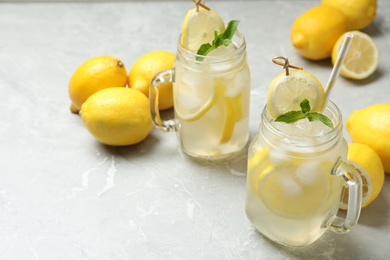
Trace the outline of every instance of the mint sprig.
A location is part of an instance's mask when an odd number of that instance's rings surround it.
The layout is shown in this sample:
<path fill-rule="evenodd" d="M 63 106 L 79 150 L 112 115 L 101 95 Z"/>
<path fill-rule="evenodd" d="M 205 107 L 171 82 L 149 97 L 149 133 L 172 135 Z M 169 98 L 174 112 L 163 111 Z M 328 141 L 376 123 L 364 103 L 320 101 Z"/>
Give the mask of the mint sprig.
<path fill-rule="evenodd" d="M 331 120 L 326 116 L 320 113 L 316 112 L 310 112 L 311 108 L 308 100 L 306 99 L 305 99 L 300 103 L 301 111 L 290 111 L 280 116 L 275 119 L 276 122 L 284 122 L 290 124 L 298 121 L 299 120 L 307 118 L 310 122 L 315 121 L 319 121 L 331 128 L 333 128 L 333 124 Z"/>
<path fill-rule="evenodd" d="M 197 55 L 206 56 L 208 53 L 222 45 L 227 46 L 233 41 L 231 40 L 235 33 L 240 22 L 241 21 L 235 20 L 231 20 L 228 24 L 225 30 L 225 31 L 218 35 L 218 34 L 215 30 L 214 35 L 214 39 L 210 45 L 210 43 L 206 43 L 201 45 L 197 52 Z M 203 61 L 204 57 L 197 56 L 196 59 L 198 61 Z"/>

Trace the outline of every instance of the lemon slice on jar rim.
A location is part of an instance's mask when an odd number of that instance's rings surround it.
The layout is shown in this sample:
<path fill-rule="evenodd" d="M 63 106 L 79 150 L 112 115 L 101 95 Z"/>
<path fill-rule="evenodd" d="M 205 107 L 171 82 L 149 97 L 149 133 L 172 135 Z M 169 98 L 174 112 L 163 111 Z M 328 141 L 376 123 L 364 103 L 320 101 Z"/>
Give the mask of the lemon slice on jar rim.
<path fill-rule="evenodd" d="M 207 43 L 211 43 L 214 39 L 214 32 L 221 33 L 225 30 L 225 25 L 222 19 L 219 14 L 212 10 L 207 10 L 199 6 L 199 10 L 195 8 L 189 10 L 186 15 L 182 26 L 181 45 L 187 49 L 193 52 L 197 52 L 201 45 Z"/>
<path fill-rule="evenodd" d="M 304 99 L 308 99 L 311 107 L 311 111 L 320 111 L 325 99 L 325 94 L 324 89 L 320 81 L 315 76 L 308 72 L 303 70 L 290 70 L 289 76 L 284 71 L 273 79 L 268 89 L 267 102 L 267 106 L 271 116 L 275 118 L 287 112 L 300 110 L 300 104 Z"/>

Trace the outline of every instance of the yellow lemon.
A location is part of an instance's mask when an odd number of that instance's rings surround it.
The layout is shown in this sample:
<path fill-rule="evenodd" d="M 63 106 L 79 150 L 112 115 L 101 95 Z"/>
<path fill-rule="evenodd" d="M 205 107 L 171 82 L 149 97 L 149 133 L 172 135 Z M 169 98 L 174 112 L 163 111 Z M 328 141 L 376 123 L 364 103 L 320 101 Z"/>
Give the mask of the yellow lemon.
<path fill-rule="evenodd" d="M 319 80 L 313 75 L 303 70 L 290 70 L 290 74 L 287 76 L 285 72 L 283 72 L 273 79 L 268 89 L 267 102 L 267 106 L 270 113 L 275 118 L 289 111 L 301 110 L 300 104 L 304 99 L 308 99 L 311 107 L 311 111 L 319 111 L 322 107 L 325 97 L 324 90 Z"/>
<path fill-rule="evenodd" d="M 151 80 L 155 74 L 163 70 L 172 69 L 174 66 L 175 56 L 172 52 L 162 50 L 158 50 L 145 54 L 138 58 L 131 68 L 129 72 L 128 79 L 129 87 L 141 91 L 145 96 L 149 97 L 149 88 Z M 159 87 L 159 97 L 158 101 L 160 110 L 165 110 L 173 107 L 173 99 L 172 82 L 163 82 Z"/>
<path fill-rule="evenodd" d="M 383 166 L 380 157 L 369 146 L 362 144 L 356 143 L 352 143 L 348 145 L 348 161 L 356 168 L 360 175 L 363 183 L 362 204 L 362 208 L 364 208 L 371 204 L 378 196 L 381 191 L 384 184 L 385 175 Z M 344 186 L 342 194 L 342 198 L 339 208 L 346 210 L 348 205 L 348 192 L 346 192 L 346 188 Z"/>
<path fill-rule="evenodd" d="M 197 8 L 195 8 L 189 10 L 186 15 L 182 26 L 181 45 L 187 49 L 193 52 L 197 52 L 201 45 L 207 43 L 211 43 L 214 39 L 214 33 L 216 32 L 219 34 L 225 30 L 225 26 L 223 21 L 219 14 L 212 10 L 206 10 L 200 7 L 198 11 Z"/>
<path fill-rule="evenodd" d="M 376 152 L 381 159 L 385 172 L 390 173 L 390 104 L 375 104 L 362 109 L 352 112 L 347 119 L 346 128 L 349 133 L 352 142 L 366 144 Z"/>
<path fill-rule="evenodd" d="M 372 75 L 376 70 L 378 66 L 379 60 L 379 52 L 377 47 L 373 40 L 369 35 L 359 31 L 351 31 L 347 32 L 354 35 L 353 39 L 344 61 L 341 67 L 340 74 L 348 78 L 355 79 L 359 80 L 364 79 Z M 346 33 L 339 38 L 334 47 L 332 53 L 332 63 L 335 64 L 342 43 L 345 37 Z"/>
<path fill-rule="evenodd" d="M 98 91 L 89 97 L 82 105 L 81 114 L 84 125 L 95 138 L 104 144 L 115 146 L 122 146 L 135 144 L 140 142 L 145 139 L 153 128 L 153 125 L 149 109 L 149 104 L 148 99 L 142 92 L 129 88 L 115 87 Z"/>
<path fill-rule="evenodd" d="M 334 7 L 345 13 L 348 19 L 349 30 L 359 30 L 364 28 L 368 26 L 374 19 L 376 15 L 377 5 L 377 0 L 322 0 L 321 4 Z"/>
<path fill-rule="evenodd" d="M 78 113 L 82 105 L 90 95 L 102 89 L 112 87 L 125 87 L 127 83 L 127 72 L 123 63 L 117 58 L 109 56 L 99 56 L 90 59 L 77 68 L 77 69 L 72 76 L 69 83 L 68 88 L 69 95 L 72 102 L 70 108 L 73 113 Z"/>
<path fill-rule="evenodd" d="M 347 18 L 344 13 L 335 8 L 329 6 L 322 5 L 311 8 L 297 18 L 294 22 L 291 29 L 291 40 L 292 44 L 299 54 L 308 59 L 313 60 L 319 60 L 327 58 L 331 56 L 333 46 L 341 35 L 348 30 L 347 23 Z"/>

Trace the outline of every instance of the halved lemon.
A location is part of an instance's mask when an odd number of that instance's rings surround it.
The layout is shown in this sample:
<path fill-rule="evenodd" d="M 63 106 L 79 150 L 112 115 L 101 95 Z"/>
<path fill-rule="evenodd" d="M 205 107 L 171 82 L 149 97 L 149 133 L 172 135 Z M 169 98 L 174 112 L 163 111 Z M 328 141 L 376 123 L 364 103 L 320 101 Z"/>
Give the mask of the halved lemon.
<path fill-rule="evenodd" d="M 350 31 L 349 33 L 353 34 L 354 36 L 349 49 L 345 57 L 345 59 L 341 67 L 340 74 L 345 77 L 353 79 L 360 80 L 367 78 L 375 72 L 378 66 L 379 60 L 379 52 L 377 47 L 373 40 L 369 35 L 359 31 Z M 346 34 L 345 32 L 338 40 L 334 46 L 332 52 L 332 62 L 335 63 L 339 50 Z"/>
<path fill-rule="evenodd" d="M 371 204 L 378 196 L 383 188 L 385 176 L 384 169 L 380 158 L 375 151 L 368 146 L 364 144 L 354 143 L 348 144 L 348 162 L 352 164 L 356 169 L 359 173 L 362 179 L 363 186 L 362 199 L 362 208 L 364 208 Z M 346 210 L 348 206 L 348 194 L 346 186 L 343 187 L 342 198 L 339 207 L 341 209 Z"/>
<path fill-rule="evenodd" d="M 221 33 L 225 30 L 225 26 L 223 21 L 219 14 L 212 10 L 207 10 L 200 7 L 198 12 L 196 8 L 190 9 L 187 13 L 184 20 L 182 28 L 181 42 L 182 46 L 191 51 L 197 52 L 201 45 L 207 43 L 211 43 L 214 39 L 214 32 Z"/>
<path fill-rule="evenodd" d="M 331 183 L 330 174 L 322 170 L 323 164 L 319 163 L 297 165 L 288 163 L 266 169 L 268 170 L 260 175 L 258 195 L 268 209 L 274 213 L 280 216 L 292 218 L 315 214 L 329 198 L 331 187 Z"/>
<path fill-rule="evenodd" d="M 288 76 L 284 71 L 273 79 L 268 89 L 267 106 L 270 113 L 275 118 L 287 112 L 301 110 L 300 104 L 304 99 L 308 99 L 311 107 L 311 111 L 319 111 L 321 108 L 325 98 L 325 93 L 322 85 L 318 79 L 313 75 L 303 70 L 291 70 Z"/>

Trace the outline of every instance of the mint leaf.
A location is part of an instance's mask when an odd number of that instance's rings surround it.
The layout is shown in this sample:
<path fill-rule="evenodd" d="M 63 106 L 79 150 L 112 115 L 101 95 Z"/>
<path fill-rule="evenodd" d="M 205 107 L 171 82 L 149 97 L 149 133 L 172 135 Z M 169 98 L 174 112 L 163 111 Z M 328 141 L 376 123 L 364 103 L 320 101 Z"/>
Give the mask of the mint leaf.
<path fill-rule="evenodd" d="M 208 44 L 204 44 L 199 48 L 198 53 L 200 52 L 205 54 L 202 54 L 205 56 L 206 55 L 213 49 L 211 44 L 207 43 Z M 198 59 L 199 58 L 201 57 L 197 57 L 197 61 Z"/>
<path fill-rule="evenodd" d="M 331 128 L 333 128 L 333 124 L 331 120 L 326 116 L 320 113 L 316 112 L 310 112 L 311 107 L 309 102 L 306 98 L 300 103 L 301 111 L 290 111 L 280 116 L 275 119 L 275 122 L 282 122 L 289 123 L 287 124 L 293 123 L 299 120 L 307 118 L 310 122 L 315 121 L 319 121 Z"/>
<path fill-rule="evenodd" d="M 310 112 L 311 107 L 310 106 L 308 99 L 304 99 L 300 104 L 301 110 L 305 115 L 307 113 Z"/>
<path fill-rule="evenodd" d="M 314 121 L 320 121 L 326 125 L 331 128 L 333 128 L 333 124 L 331 120 L 326 116 L 322 114 L 315 112 L 310 112 L 307 116 L 307 117 L 311 122 Z"/>
<path fill-rule="evenodd" d="M 302 119 L 306 118 L 305 114 L 301 111 L 290 111 L 278 117 L 275 121 L 278 122 L 293 123 L 301 119 Z"/>
<path fill-rule="evenodd" d="M 228 24 L 225 30 L 225 31 L 218 35 L 218 34 L 215 30 L 214 35 L 214 40 L 210 43 L 206 43 L 201 45 L 197 52 L 197 55 L 205 56 L 211 51 L 217 48 L 222 45 L 227 46 L 232 42 L 231 40 L 235 33 L 240 22 L 241 21 L 235 20 L 231 20 Z M 204 57 L 201 57 L 197 56 L 196 59 L 198 61 L 203 61 Z"/>
<path fill-rule="evenodd" d="M 232 39 L 232 38 L 234 35 L 240 22 L 241 21 L 235 20 L 233 20 L 229 22 L 226 29 L 222 34 L 223 35 L 222 38 L 225 39 Z"/>

